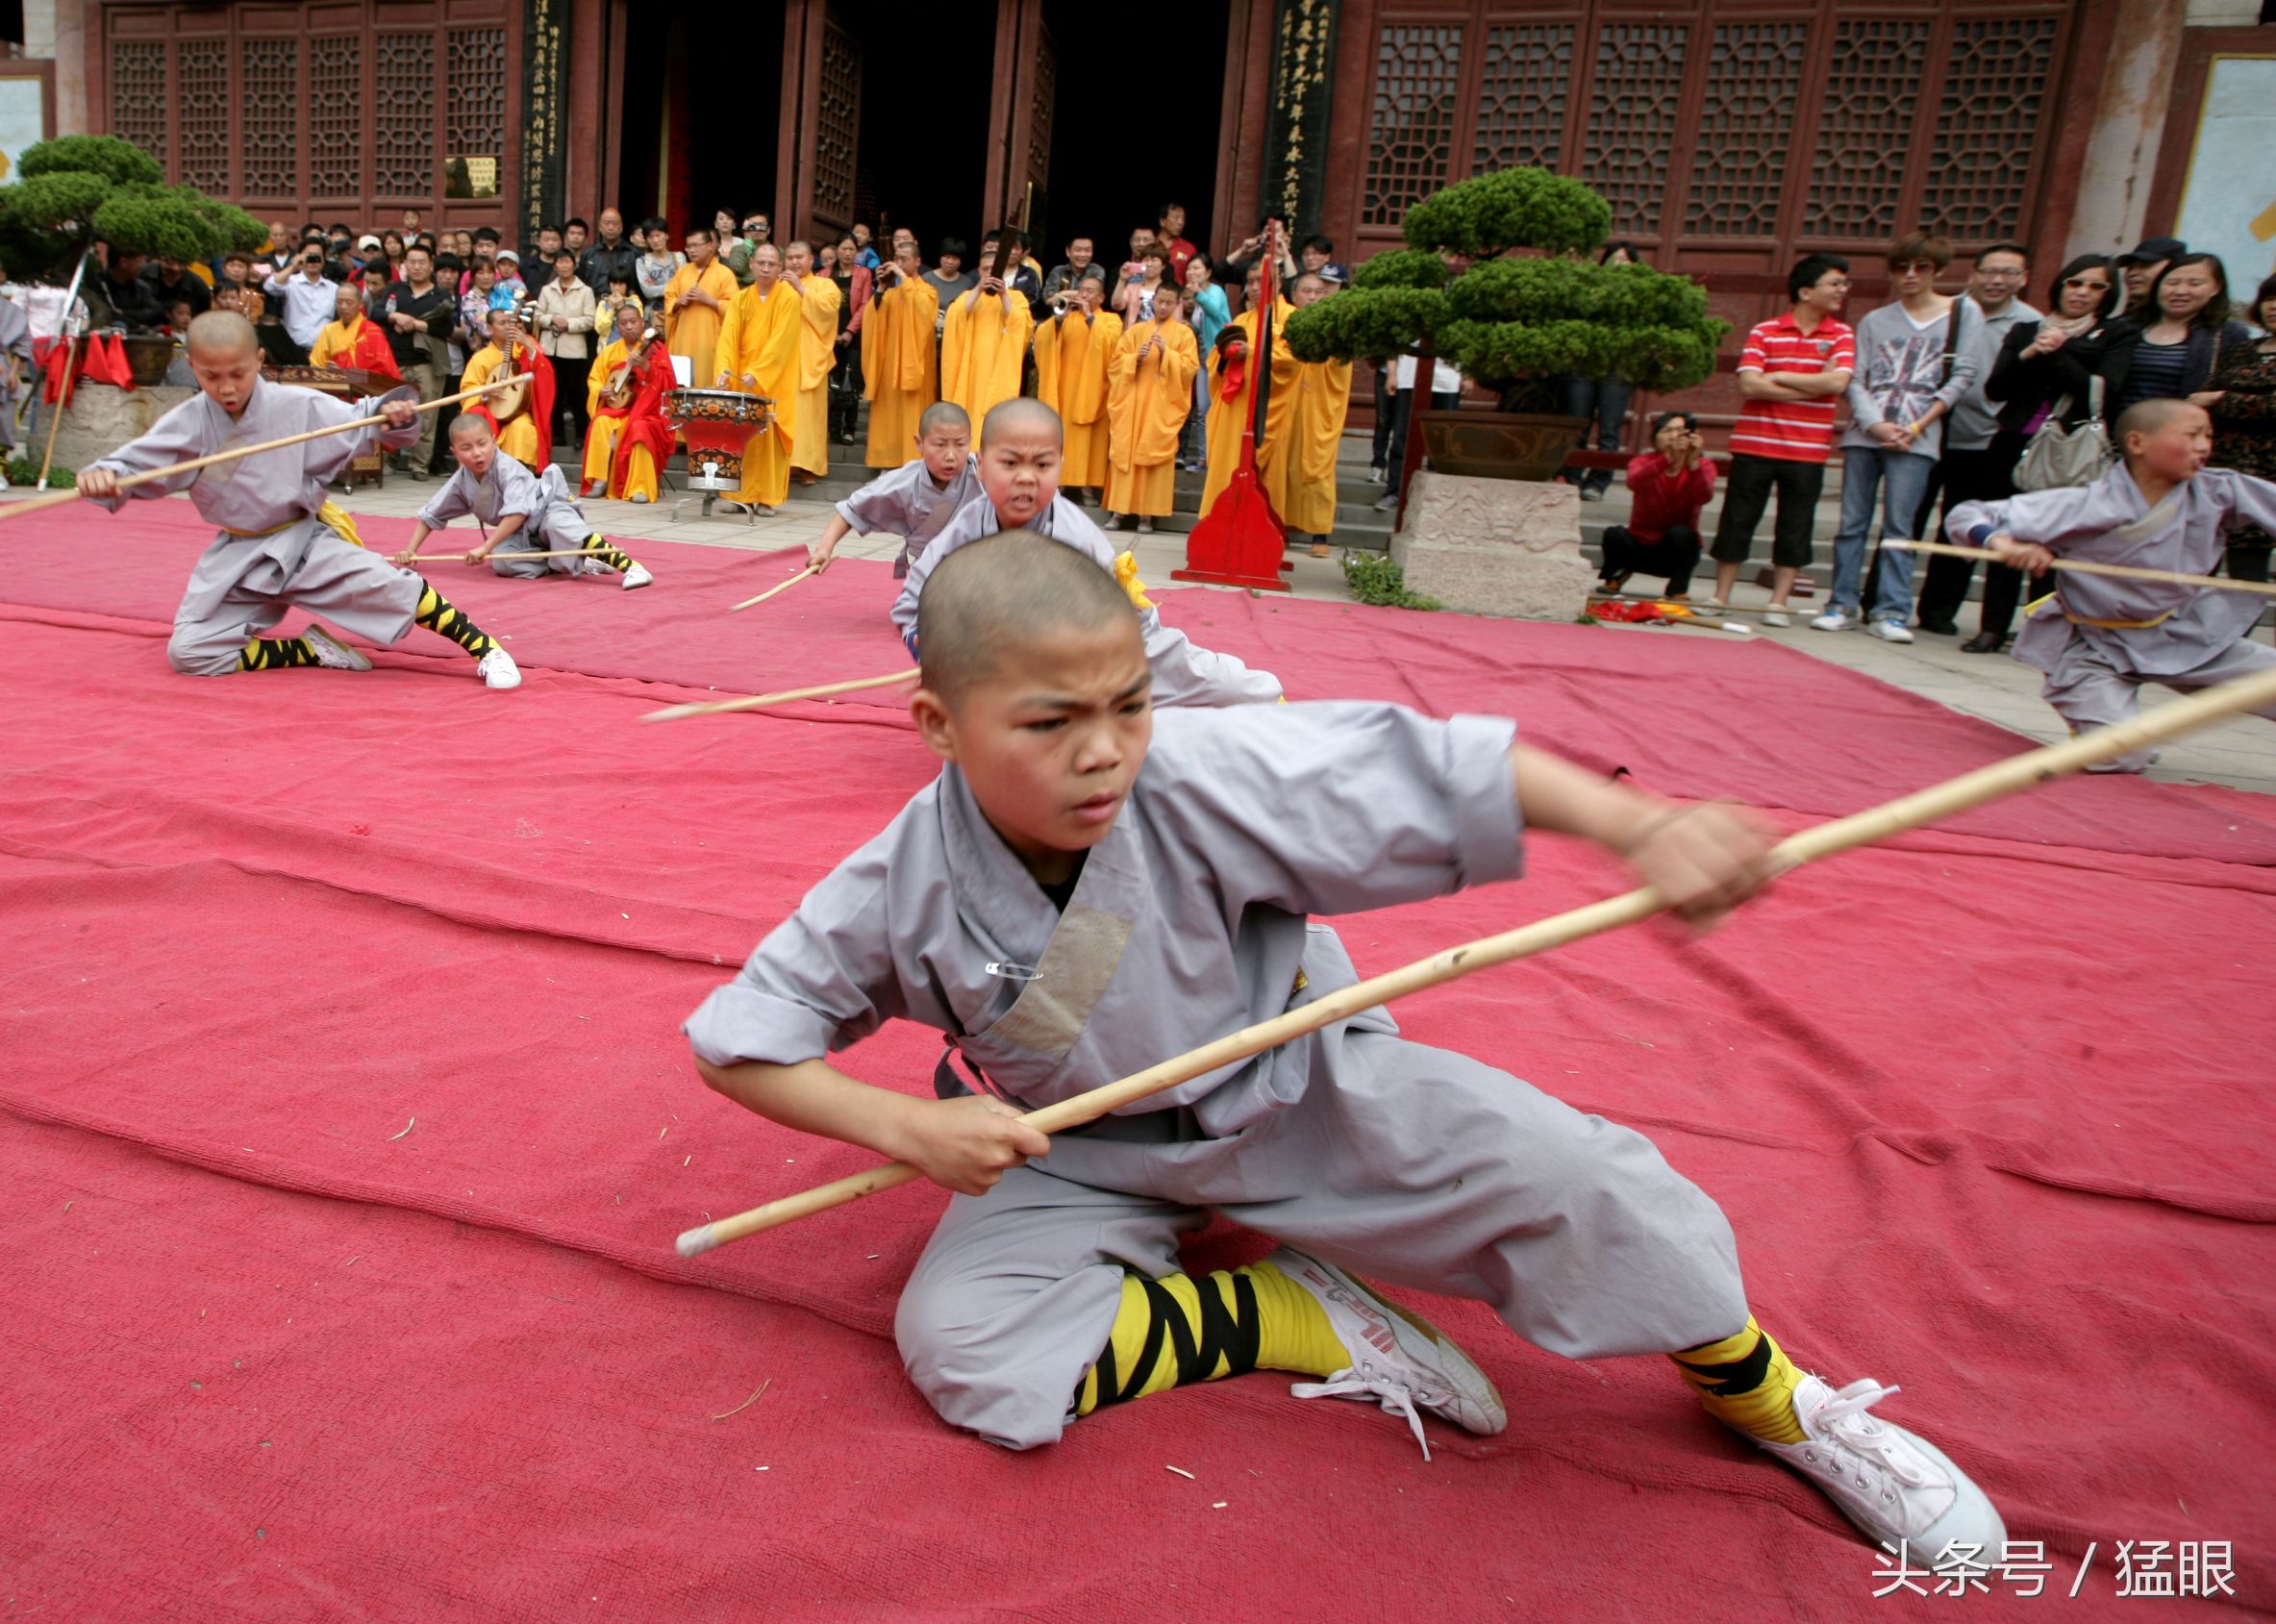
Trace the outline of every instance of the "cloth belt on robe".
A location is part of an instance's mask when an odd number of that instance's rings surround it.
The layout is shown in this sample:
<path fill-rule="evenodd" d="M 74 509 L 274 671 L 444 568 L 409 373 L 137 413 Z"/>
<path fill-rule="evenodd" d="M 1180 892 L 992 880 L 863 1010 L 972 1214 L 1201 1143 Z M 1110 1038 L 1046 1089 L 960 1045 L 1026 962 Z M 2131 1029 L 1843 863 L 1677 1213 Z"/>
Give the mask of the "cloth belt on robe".
<path fill-rule="evenodd" d="M 314 516 L 342 539 L 360 548 L 364 546 L 351 515 L 333 501 L 325 500 Z M 220 527 L 225 534 L 237 538 L 257 539 L 271 537 L 299 524 L 307 515 L 297 515 L 268 529 L 255 531 L 239 530 L 225 526 Z"/>
<path fill-rule="evenodd" d="M 2063 605 L 2058 594 L 2049 593 L 2028 606 L 2025 612 L 2027 619 L 2051 604 L 2071 623 L 2102 629 L 2153 629 L 2168 619 L 2178 611 L 2169 609 L 2149 619 L 2096 618 L 2079 615 Z"/>

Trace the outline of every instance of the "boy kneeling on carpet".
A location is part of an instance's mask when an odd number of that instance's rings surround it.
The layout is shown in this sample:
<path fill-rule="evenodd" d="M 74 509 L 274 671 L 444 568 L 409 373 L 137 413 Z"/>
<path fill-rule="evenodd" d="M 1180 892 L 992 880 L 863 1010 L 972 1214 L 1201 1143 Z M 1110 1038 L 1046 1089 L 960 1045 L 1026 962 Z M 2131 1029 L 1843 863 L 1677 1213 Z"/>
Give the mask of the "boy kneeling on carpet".
<path fill-rule="evenodd" d="M 1385 703 L 1154 711 L 1139 623 L 1113 580 L 1061 545 L 1014 532 L 971 544 L 936 569 L 921 610 L 923 675 L 911 713 L 945 768 L 886 829 L 825 878 L 686 1023 L 705 1081 L 763 1116 L 903 1159 L 956 1193 L 900 1298 L 895 1330 L 907 1371 L 943 1418 L 1012 1448 L 1047 1444 L 1097 1407 L 1262 1367 L 1302 1374 L 1295 1396 L 1373 1398 L 1422 1435 L 1418 1410 L 1485 1436 L 1505 1428 L 1501 1397 L 1462 1349 L 1352 1272 L 1486 1302 L 1520 1336 L 1570 1359 L 1661 1352 L 1711 1412 L 1815 1484 L 1871 1538 L 1975 1568 L 2002 1560 L 2005 1530 L 1987 1497 L 1933 1445 L 1867 1412 L 1893 1389 L 1864 1379 L 1838 1389 L 1796 1368 L 1749 1314 L 1728 1221 L 1639 1135 L 1581 1112 L 1477 1061 L 1406 1040 L 1381 1011 L 1362 1014 L 1050 1139 L 1016 1118 L 1355 983 L 1337 935 L 1308 915 L 1376 909 L 1517 876 L 1524 826 L 1583 835 L 1620 854 L 1692 920 L 1709 920 L 1763 884 L 1772 837 L 1752 816 L 1713 804 L 1681 809 L 1517 743 L 1510 721 L 1469 715 L 1442 723 Z M 950 1035 L 930 1101 L 852 1080 L 823 1058 L 898 1016 Z M 1181 1272 L 1178 1244 L 1218 1212 L 1283 1243 L 1263 1262 L 1196 1279 Z"/>
<path fill-rule="evenodd" d="M 2029 492 L 1998 501 L 1963 503 L 1950 514 L 1946 532 L 1957 544 L 1989 547 L 2031 576 L 2047 576 L 2056 556 L 2209 576 L 2226 557 L 2228 534 L 2253 526 L 2276 530 L 2276 484 L 2206 464 L 2213 441 L 2210 414 L 2188 400 L 2162 398 L 2137 403 L 2114 425 L 2122 463 L 2085 487 Z M 2013 654 L 2047 675 L 2041 693 L 2075 735 L 2133 720 L 2144 682 L 2188 692 L 2276 665 L 2276 649 L 2247 640 L 2266 603 L 2253 593 L 2070 572 L 2057 576 L 2057 588 L 2028 607 Z M 2158 758 L 2150 749 L 2087 769 L 2090 772 L 2140 772 Z"/>
<path fill-rule="evenodd" d="M 650 571 L 606 541 L 586 520 L 556 464 L 547 464 L 541 477 L 533 474 L 515 459 L 501 455 L 488 422 L 481 416 L 463 413 L 452 422 L 448 442 L 458 467 L 434 498 L 420 510 L 412 541 L 394 562 L 407 566 L 416 560 L 427 536 L 449 525 L 454 516 L 470 515 L 490 531 L 483 545 L 466 556 L 470 565 L 488 562 L 496 575 L 533 580 L 553 573 L 566 576 L 621 573 L 623 589 L 642 588 L 654 580 Z"/>
<path fill-rule="evenodd" d="M 80 471 L 76 486 L 84 495 L 115 512 L 122 494 L 149 499 L 187 489 L 198 513 L 220 531 L 195 565 L 166 650 L 175 670 L 199 675 L 313 665 L 363 672 L 370 660 L 313 624 L 297 638 L 268 639 L 259 636 L 296 605 L 386 646 L 399 641 L 417 624 L 451 638 L 478 660 L 478 672 L 488 688 L 513 688 L 521 681 L 513 657 L 419 577 L 395 568 L 364 549 L 349 515 L 325 498 L 324 488 L 361 451 L 362 432 L 329 436 L 119 490 L 119 476 L 163 468 L 226 449 L 232 442 L 256 443 L 358 418 L 369 419 L 383 445 L 399 450 L 417 440 L 416 389 L 400 388 L 349 405 L 309 388 L 264 383 L 255 331 L 240 313 L 213 310 L 190 322 L 187 354 L 201 392 L 166 412 L 145 435 Z"/>

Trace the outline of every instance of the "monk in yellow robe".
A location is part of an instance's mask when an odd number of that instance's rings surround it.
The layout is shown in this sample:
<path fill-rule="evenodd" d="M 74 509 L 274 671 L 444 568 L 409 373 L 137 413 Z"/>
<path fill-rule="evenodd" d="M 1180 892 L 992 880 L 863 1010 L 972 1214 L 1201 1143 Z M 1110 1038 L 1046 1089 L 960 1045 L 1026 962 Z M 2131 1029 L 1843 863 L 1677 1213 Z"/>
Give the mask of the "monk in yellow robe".
<path fill-rule="evenodd" d="M 672 275 L 663 298 L 668 353 L 688 359 L 691 387 L 707 387 L 714 374 L 714 352 L 728 306 L 738 293 L 737 277 L 717 259 L 715 236 L 707 229 L 690 230 L 686 238 L 687 262 Z"/>
<path fill-rule="evenodd" d="M 1107 418 L 1112 449 L 1103 503 L 1108 512 L 1137 514 L 1138 534 L 1152 534 L 1151 519 L 1173 512 L 1178 445 L 1192 404 L 1199 362 L 1195 335 L 1181 319 L 1180 290 L 1166 282 L 1154 295 L 1155 320 L 1137 324 L 1119 337 L 1110 367 Z"/>
<path fill-rule="evenodd" d="M 553 389 L 551 366 L 532 340 L 522 334 L 513 311 L 499 309 L 488 312 L 490 341 L 472 355 L 459 384 L 462 391 L 488 383 L 493 377 L 528 373 L 533 381 L 467 403 L 463 412 L 488 419 L 498 449 L 538 474 L 549 462 Z"/>
<path fill-rule="evenodd" d="M 843 296 L 831 277 L 815 274 L 813 248 L 807 242 L 795 240 L 785 247 L 785 280 L 800 296 L 802 320 L 790 464 L 792 476 L 806 484 L 827 475 L 829 436 L 829 377 L 837 362 L 838 317 Z"/>
<path fill-rule="evenodd" d="M 1256 338 L 1263 289 L 1259 272 L 1252 267 L 1242 312 L 1222 328 L 1207 361 L 1211 396 L 1207 434 L 1207 476 L 1201 509 L 1207 514 L 1239 464 L 1242 435 L 1253 414 L 1259 364 Z M 1280 331 L 1290 307 L 1274 292 L 1267 422 L 1255 449 L 1259 482 L 1277 515 L 1286 512 L 1286 439 L 1295 397 L 1293 387 L 1298 362 L 1287 349 Z"/>
<path fill-rule="evenodd" d="M 959 296 L 948 312 L 942 333 L 940 358 L 940 397 L 962 407 L 973 422 L 980 423 L 994 406 L 1020 394 L 1023 367 L 1033 330 L 1033 316 L 1024 295 L 985 274 L 976 287 Z M 983 263 L 992 263 L 992 246 L 983 244 Z"/>
<path fill-rule="evenodd" d="M 1064 441 L 1061 476 L 1061 487 L 1103 488 L 1109 484 L 1108 369 L 1123 334 L 1123 321 L 1113 312 L 1101 312 L 1106 288 L 1096 278 L 1083 278 L 1060 296 L 1056 312 L 1036 329 L 1037 397 L 1057 411 L 1063 422 Z"/>
<path fill-rule="evenodd" d="M 896 241 L 894 262 L 880 267 L 877 289 L 863 315 L 862 355 L 865 397 L 869 403 L 865 465 L 875 468 L 896 468 L 909 460 L 909 447 L 919 437 L 918 423 L 927 408 L 939 399 L 935 334 L 938 309 L 938 290 L 922 280 L 922 262 L 915 240 Z"/>
<path fill-rule="evenodd" d="M 1323 559 L 1330 554 L 1325 537 L 1335 529 L 1337 507 L 1337 456 L 1348 411 L 1352 369 L 1350 362 L 1298 362 L 1293 389 L 1287 456 L 1286 506 L 1278 510 L 1292 541 L 1299 532 L 1312 537 L 1311 556 Z M 1325 279 L 1308 272 L 1300 276 L 1293 290 L 1293 305 L 1300 310 L 1331 294 Z"/>
<path fill-rule="evenodd" d="M 310 365 L 316 367 L 335 366 L 366 370 L 395 385 L 402 382 L 399 368 L 385 334 L 365 317 L 362 295 L 353 285 L 342 285 L 336 298 L 336 319 L 323 327 L 310 351 Z"/>
<path fill-rule="evenodd" d="M 581 496 L 599 494 L 638 504 L 655 502 L 659 493 L 659 469 L 672 453 L 675 437 L 662 411 L 662 398 L 675 384 L 668 354 L 660 341 L 644 346 L 645 327 L 637 304 L 621 304 L 614 312 L 614 337 L 598 353 L 589 371 L 588 406 L 589 424 L 581 481 Z M 621 394 L 612 396 L 608 387 L 620 370 L 625 373 Z"/>
<path fill-rule="evenodd" d="M 772 403 L 769 425 L 751 437 L 741 456 L 741 481 L 736 500 L 746 506 L 773 509 L 788 497 L 804 329 L 803 304 L 798 289 L 785 279 L 783 252 L 769 242 L 753 248 L 747 265 L 753 281 L 733 297 L 715 353 L 716 378 L 713 387 L 763 396 Z"/>

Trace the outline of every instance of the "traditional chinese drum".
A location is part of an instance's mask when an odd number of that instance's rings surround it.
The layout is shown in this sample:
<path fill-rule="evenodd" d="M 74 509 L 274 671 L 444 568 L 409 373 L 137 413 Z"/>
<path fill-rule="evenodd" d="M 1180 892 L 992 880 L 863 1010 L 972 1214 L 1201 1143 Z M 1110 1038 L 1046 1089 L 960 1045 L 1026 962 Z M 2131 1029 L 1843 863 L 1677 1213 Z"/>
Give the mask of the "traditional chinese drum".
<path fill-rule="evenodd" d="M 686 444 L 689 487 L 710 492 L 735 491 L 741 486 L 741 458 L 750 438 L 772 424 L 772 399 L 728 389 L 688 387 L 667 391 L 668 417 Z"/>

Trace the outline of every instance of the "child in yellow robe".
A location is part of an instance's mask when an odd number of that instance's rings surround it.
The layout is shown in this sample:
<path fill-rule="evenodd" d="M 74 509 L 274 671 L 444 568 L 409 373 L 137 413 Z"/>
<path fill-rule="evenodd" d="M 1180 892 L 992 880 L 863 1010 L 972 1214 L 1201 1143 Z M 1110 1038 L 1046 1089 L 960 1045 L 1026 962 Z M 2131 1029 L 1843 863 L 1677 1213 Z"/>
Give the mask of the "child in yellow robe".
<path fill-rule="evenodd" d="M 1201 510 L 1206 516 L 1240 463 L 1242 437 L 1254 412 L 1258 369 L 1256 340 L 1264 284 L 1260 268 L 1251 267 L 1242 312 L 1222 327 L 1207 360 L 1211 403 L 1207 427 L 1207 476 Z M 1283 454 L 1295 395 L 1293 387 L 1298 363 L 1281 335 L 1289 306 L 1274 292 L 1267 421 L 1255 448 L 1259 482 L 1275 514 L 1286 512 L 1286 460 Z"/>
<path fill-rule="evenodd" d="M 1123 334 L 1123 318 L 1102 309 L 1106 288 L 1098 279 L 1085 278 L 1054 298 L 1054 314 L 1036 329 L 1037 397 L 1060 413 L 1066 441 L 1061 475 L 1062 487 L 1101 489 L 1109 484 L 1108 370 Z"/>
<path fill-rule="evenodd" d="M 1296 366 L 1289 423 L 1285 506 L 1280 511 L 1291 544 L 1309 536 L 1312 557 L 1328 558 L 1327 536 L 1335 529 L 1337 506 L 1337 453 L 1343 432 L 1349 404 L 1352 366 L 1349 362 L 1301 362 Z M 1332 287 L 1322 278 L 1309 272 L 1298 278 L 1293 291 L 1295 308 L 1302 309 L 1329 295 Z"/>
<path fill-rule="evenodd" d="M 863 313 L 862 361 L 865 397 L 870 404 L 864 462 L 871 468 L 898 468 L 908 458 L 908 447 L 919 435 L 924 411 L 940 398 L 935 333 L 938 310 L 938 292 L 922 279 L 923 266 L 917 244 L 911 238 L 896 245 L 896 260 L 879 269 L 876 292 Z"/>
<path fill-rule="evenodd" d="M 1107 414 L 1112 443 L 1104 504 L 1110 512 L 1137 515 L 1138 535 L 1153 534 L 1152 519 L 1173 512 L 1177 447 L 1194 397 L 1194 380 L 1200 366 L 1195 336 L 1181 318 L 1181 294 L 1175 285 L 1165 284 L 1154 293 L 1155 321 L 1138 323 L 1120 337 L 1110 366 L 1110 395 Z"/>

